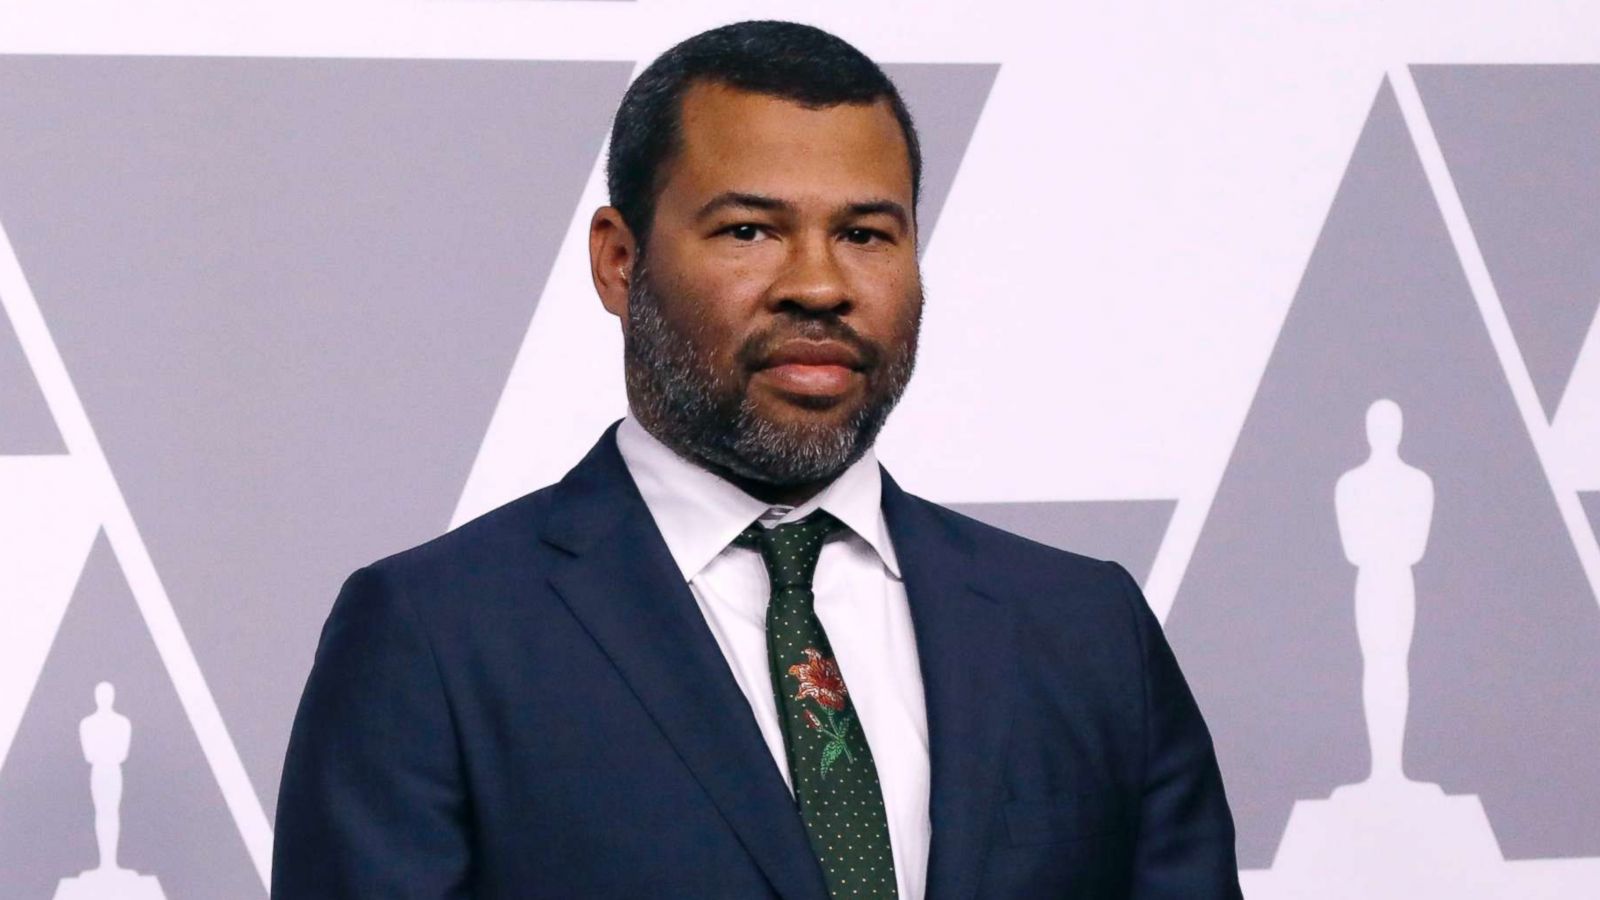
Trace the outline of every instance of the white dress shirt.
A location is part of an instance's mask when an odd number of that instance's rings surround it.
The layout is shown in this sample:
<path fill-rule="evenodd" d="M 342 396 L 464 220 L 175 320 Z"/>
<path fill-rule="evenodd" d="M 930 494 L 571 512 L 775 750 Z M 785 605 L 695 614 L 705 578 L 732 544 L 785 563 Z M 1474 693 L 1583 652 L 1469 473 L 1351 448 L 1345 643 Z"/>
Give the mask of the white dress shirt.
<path fill-rule="evenodd" d="M 820 507 L 849 527 L 848 535 L 824 544 L 813 581 L 816 613 L 826 632 L 874 759 L 885 804 L 899 896 L 919 900 L 924 896 L 930 834 L 928 741 L 923 689 L 907 597 L 881 509 L 881 472 L 871 450 L 801 507 L 772 506 L 754 498 L 722 478 L 681 457 L 649 433 L 630 414 L 619 427 L 616 439 L 621 455 L 750 706 L 778 770 L 793 792 L 767 654 L 765 618 L 770 592 L 769 580 L 758 550 L 731 544 L 748 525 L 758 520 L 768 527 L 798 520 Z"/>

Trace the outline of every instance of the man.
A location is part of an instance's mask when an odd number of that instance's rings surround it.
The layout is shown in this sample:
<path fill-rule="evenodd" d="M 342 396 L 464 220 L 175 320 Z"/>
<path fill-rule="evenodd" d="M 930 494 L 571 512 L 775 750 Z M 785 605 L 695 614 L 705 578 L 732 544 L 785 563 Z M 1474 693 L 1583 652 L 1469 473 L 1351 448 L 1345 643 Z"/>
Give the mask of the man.
<path fill-rule="evenodd" d="M 595 212 L 590 231 L 591 272 L 603 305 L 622 322 L 629 412 L 565 478 L 433 541 L 355 572 L 330 613 L 291 738 L 278 810 L 273 889 L 275 897 L 631 897 L 1238 898 L 1232 824 L 1208 734 L 1155 620 L 1124 569 L 1012 537 L 905 493 L 877 465 L 870 446 L 911 375 L 922 303 L 914 216 L 921 162 L 914 129 L 894 86 L 857 50 L 814 27 L 749 21 L 703 33 L 664 53 L 631 86 L 615 119 L 608 169 L 612 205 Z"/>

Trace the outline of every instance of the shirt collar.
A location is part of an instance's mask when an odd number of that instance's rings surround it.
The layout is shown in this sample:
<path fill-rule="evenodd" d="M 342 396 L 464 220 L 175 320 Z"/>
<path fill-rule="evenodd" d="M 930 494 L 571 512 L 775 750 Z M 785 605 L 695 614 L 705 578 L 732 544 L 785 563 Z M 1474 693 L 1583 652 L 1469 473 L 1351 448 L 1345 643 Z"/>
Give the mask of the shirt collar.
<path fill-rule="evenodd" d="M 893 577 L 900 578 L 899 566 L 881 510 L 882 476 L 872 448 L 816 495 L 798 507 L 772 506 L 751 496 L 728 481 L 683 458 L 652 435 L 629 414 L 617 429 L 616 442 L 620 453 L 686 582 L 693 579 L 751 523 L 760 519 L 765 526 L 796 521 L 818 509 L 826 510 L 870 546 Z"/>

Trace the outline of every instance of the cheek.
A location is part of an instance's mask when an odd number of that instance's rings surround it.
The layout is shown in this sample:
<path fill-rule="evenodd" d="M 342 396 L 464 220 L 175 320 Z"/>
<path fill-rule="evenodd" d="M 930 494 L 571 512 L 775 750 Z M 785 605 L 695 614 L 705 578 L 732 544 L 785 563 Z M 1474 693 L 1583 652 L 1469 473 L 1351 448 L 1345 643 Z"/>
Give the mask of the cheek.
<path fill-rule="evenodd" d="M 907 274 L 897 274 L 891 277 L 881 279 L 873 285 L 869 303 L 864 304 L 871 312 L 874 330 L 881 334 L 904 340 L 915 334 L 922 304 L 920 282 L 915 271 Z"/>
<path fill-rule="evenodd" d="M 697 357 L 712 361 L 717 375 L 722 375 L 731 369 L 746 330 L 744 308 L 735 298 L 739 295 L 730 292 L 724 279 L 708 279 L 679 276 L 666 285 L 663 307 L 679 336 L 690 345 Z"/>
<path fill-rule="evenodd" d="M 746 316 L 758 305 L 764 289 L 771 281 L 770 273 L 749 260 L 737 260 L 686 273 L 687 288 L 691 296 L 702 298 L 707 305 L 715 309 L 714 315 L 725 317 Z"/>

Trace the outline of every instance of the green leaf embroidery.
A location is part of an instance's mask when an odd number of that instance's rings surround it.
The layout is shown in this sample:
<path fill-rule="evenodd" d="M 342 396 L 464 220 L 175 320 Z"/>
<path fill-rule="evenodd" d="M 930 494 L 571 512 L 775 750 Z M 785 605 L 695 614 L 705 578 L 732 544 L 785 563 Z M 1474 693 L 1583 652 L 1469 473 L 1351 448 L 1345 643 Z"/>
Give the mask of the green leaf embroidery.
<path fill-rule="evenodd" d="M 836 760 L 845 750 L 845 741 L 841 738 L 835 738 L 824 747 L 821 758 L 821 774 L 823 778 L 827 777 L 830 768 Z"/>
<path fill-rule="evenodd" d="M 837 733 L 833 736 L 839 744 L 847 762 L 853 763 L 853 758 L 846 742 L 850 731 L 850 727 L 854 722 L 853 717 L 846 711 L 840 715 L 837 726 Z"/>

